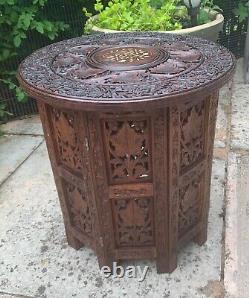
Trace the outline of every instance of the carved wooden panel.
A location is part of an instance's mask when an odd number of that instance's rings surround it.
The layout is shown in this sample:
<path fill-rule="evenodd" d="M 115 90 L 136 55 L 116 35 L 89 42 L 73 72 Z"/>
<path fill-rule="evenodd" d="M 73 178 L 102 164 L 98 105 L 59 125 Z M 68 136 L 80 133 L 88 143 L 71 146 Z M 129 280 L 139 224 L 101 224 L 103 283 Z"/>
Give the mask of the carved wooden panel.
<path fill-rule="evenodd" d="M 151 178 L 150 153 L 149 135 L 150 127 L 149 119 L 140 119 L 136 120 L 119 118 L 118 120 L 113 119 L 103 120 L 103 126 L 105 143 L 107 160 L 107 165 L 110 183 L 113 184 L 133 182 L 146 181 Z"/>
<path fill-rule="evenodd" d="M 183 236 L 183 235 L 197 224 L 200 220 L 202 204 L 203 190 L 203 175 L 199 174 L 191 179 L 189 179 L 188 183 L 180 187 L 179 192 L 179 210 L 178 229 L 178 233 L 179 237 Z"/>
<path fill-rule="evenodd" d="M 208 107 L 208 125 L 206 131 L 206 159 L 205 182 L 202 190 L 203 194 L 203 200 L 201 216 L 201 222 L 202 230 L 199 235 L 197 239 L 197 243 L 202 244 L 206 241 L 207 237 L 207 231 L 208 219 L 210 199 L 210 184 L 212 168 L 213 148 L 215 133 L 216 120 L 218 107 L 218 100 L 219 96 L 218 92 L 215 92 L 206 99 Z"/>
<path fill-rule="evenodd" d="M 180 166 L 181 172 L 185 171 L 186 169 L 190 167 L 196 162 L 200 160 L 204 157 L 205 135 L 204 131 L 205 127 L 205 105 L 204 101 L 199 103 L 188 108 L 180 113 L 181 138 L 180 144 L 181 144 Z"/>
<path fill-rule="evenodd" d="M 76 113 L 70 112 L 61 111 L 55 108 L 51 108 L 51 116 L 57 148 L 59 162 L 71 169 L 78 171 L 82 171 L 82 159 L 80 149 L 79 139 L 76 130 L 77 126 Z"/>
<path fill-rule="evenodd" d="M 118 247 L 127 247 L 144 246 L 148 246 L 153 245 L 154 241 L 154 235 L 153 212 L 153 203 L 152 198 L 138 198 L 132 199 L 127 198 L 123 199 L 112 199 L 112 205 L 114 217 L 116 242 Z"/>
<path fill-rule="evenodd" d="M 170 262 L 169 260 L 170 270 L 172 270 L 175 268 L 177 261 L 178 237 L 178 222 L 179 218 L 178 214 L 179 202 L 179 179 L 180 157 L 180 112 L 178 106 L 172 106 L 169 110 L 169 131 L 168 135 L 169 149 L 169 170 L 168 175 L 169 195 L 168 199 L 169 211 L 168 218 L 169 216 L 169 245 L 168 243 L 169 248 Z"/>
<path fill-rule="evenodd" d="M 73 185 L 67 182 L 65 182 L 65 188 L 67 195 L 67 200 L 68 210 L 70 214 L 70 219 L 72 226 L 73 226 L 89 236 L 91 236 L 93 228 L 92 217 L 93 217 L 90 210 L 90 206 L 88 200 L 86 196 L 80 188 Z"/>
<path fill-rule="evenodd" d="M 95 220 L 98 222 L 98 229 L 96 235 L 96 250 L 98 254 L 98 258 L 100 266 L 109 265 L 107 266 L 112 266 L 113 261 L 114 239 L 111 202 L 108 195 L 108 190 L 106 170 L 106 164 L 104 156 L 104 150 L 103 146 L 102 137 L 101 124 L 98 116 L 94 113 L 89 113 L 88 116 L 89 144 L 89 150 L 91 155 L 92 175 L 92 179 L 94 191 L 95 198 L 94 198 L 98 215 L 97 215 Z"/>

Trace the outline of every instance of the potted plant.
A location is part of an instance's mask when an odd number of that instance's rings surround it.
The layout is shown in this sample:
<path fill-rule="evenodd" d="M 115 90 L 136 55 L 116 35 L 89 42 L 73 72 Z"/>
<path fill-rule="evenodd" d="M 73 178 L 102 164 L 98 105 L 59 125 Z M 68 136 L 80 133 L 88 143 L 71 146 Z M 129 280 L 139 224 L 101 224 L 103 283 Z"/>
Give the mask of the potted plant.
<path fill-rule="evenodd" d="M 218 8 L 213 5 L 213 0 L 206 0 L 202 1 L 198 0 L 118 0 L 110 0 L 106 7 L 101 0 L 96 0 L 95 7 L 97 14 L 93 16 L 84 7 L 83 12 L 88 18 L 85 27 L 85 33 L 113 33 L 125 31 L 157 31 L 169 33 L 184 34 L 192 35 L 204 38 L 213 41 L 217 41 L 219 33 L 223 27 L 224 18 L 216 9 Z"/>

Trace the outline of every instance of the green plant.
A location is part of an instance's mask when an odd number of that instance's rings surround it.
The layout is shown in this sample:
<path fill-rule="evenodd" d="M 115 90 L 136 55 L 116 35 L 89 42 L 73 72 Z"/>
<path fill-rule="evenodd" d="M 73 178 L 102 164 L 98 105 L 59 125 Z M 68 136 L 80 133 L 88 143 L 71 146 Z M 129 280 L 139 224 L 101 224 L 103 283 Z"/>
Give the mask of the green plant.
<path fill-rule="evenodd" d="M 215 10 L 219 12 L 222 12 L 222 10 L 219 6 L 214 3 L 214 0 L 202 0 L 200 8 L 198 15 L 198 25 L 204 24 L 210 21 L 210 17 L 209 15 L 211 10 Z"/>
<path fill-rule="evenodd" d="M 152 7 L 159 8 L 164 4 L 165 0 L 150 0 L 150 4 Z"/>
<path fill-rule="evenodd" d="M 182 28 L 181 19 L 187 16 L 187 9 L 183 6 L 179 6 L 180 0 L 170 0 L 164 1 L 160 7 L 154 7 L 150 4 L 150 0 L 110 0 L 105 8 L 102 0 L 96 0 L 95 7 L 98 17 L 96 18 L 91 18 L 92 14 L 88 12 L 84 7 L 83 12 L 89 19 L 86 24 L 85 28 L 85 32 L 90 32 L 93 26 L 97 25 L 98 27 L 115 30 L 130 31 L 142 31 L 165 30 L 173 30 Z"/>
<path fill-rule="evenodd" d="M 12 114 L 10 113 L 6 110 L 6 104 L 4 102 L 0 102 L 0 125 L 3 120 L 4 122 L 5 116 L 10 115 Z M 0 131 L 0 136 L 1 134 L 1 129 Z"/>
<path fill-rule="evenodd" d="M 38 33 L 47 37 L 48 39 L 53 40 L 58 36 L 59 32 L 66 30 L 68 25 L 60 21 L 51 21 L 45 18 L 42 13 L 44 6 L 50 0 L 0 0 L 0 34 L 1 38 L 0 45 L 0 83 L 8 85 L 9 89 L 15 92 L 16 96 L 19 101 L 25 101 L 26 97 L 24 93 L 15 80 L 16 70 L 11 67 L 6 68 L 6 65 L 14 65 L 13 61 L 22 55 L 23 49 L 22 47 L 27 39 L 34 33 Z"/>
<path fill-rule="evenodd" d="M 233 14 L 234 12 L 235 16 L 238 16 L 239 20 L 239 22 L 243 22 L 248 18 L 249 14 L 249 1 L 247 0 L 240 0 L 237 7 L 233 9 Z"/>

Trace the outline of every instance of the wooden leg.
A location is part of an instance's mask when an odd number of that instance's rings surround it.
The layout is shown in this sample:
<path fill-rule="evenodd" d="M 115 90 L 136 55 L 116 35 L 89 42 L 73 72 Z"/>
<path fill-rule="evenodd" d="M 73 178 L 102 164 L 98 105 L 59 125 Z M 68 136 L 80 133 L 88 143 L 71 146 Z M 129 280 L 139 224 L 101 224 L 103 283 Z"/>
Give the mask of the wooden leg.
<path fill-rule="evenodd" d="M 82 242 L 81 242 L 76 238 L 75 238 L 67 227 L 65 227 L 66 234 L 67 240 L 67 241 L 69 245 L 70 246 L 75 249 L 78 250 L 82 247 L 84 246 Z"/>
<path fill-rule="evenodd" d="M 156 263 L 157 261 L 157 273 L 170 273 L 174 271 L 176 269 L 177 265 L 177 253 L 172 254 L 168 259 L 165 254 L 165 257 L 157 258 Z"/>
<path fill-rule="evenodd" d="M 215 127 L 217 114 L 218 101 L 219 95 L 218 93 L 214 93 L 209 100 L 209 111 L 208 128 L 206 132 L 207 146 L 207 161 L 204 179 L 203 203 L 202 207 L 201 218 L 201 229 L 194 239 L 197 244 L 201 246 L 206 242 L 207 238 L 208 223 L 208 219 L 210 204 L 210 191 L 211 177 L 212 169 L 213 151 L 213 147 L 215 131 Z"/>
<path fill-rule="evenodd" d="M 110 269 L 112 273 L 113 268 L 113 264 L 115 260 L 108 258 L 107 258 L 103 256 L 98 256 L 98 261 L 99 267 L 100 269 L 105 266 L 108 266 Z M 117 260 L 116 262 L 118 262 Z"/>
<path fill-rule="evenodd" d="M 53 130 L 49 121 L 50 117 L 50 112 L 48 108 L 48 105 L 38 101 L 39 112 L 42 123 L 48 151 L 54 176 L 55 181 L 60 201 L 61 208 L 64 220 L 65 229 L 67 240 L 69 245 L 78 250 L 84 245 L 80 241 L 73 236 L 68 226 L 70 224 L 66 221 L 70 218 L 66 205 L 66 196 L 64 192 L 63 182 L 61 178 L 58 173 L 58 167 L 56 153 L 55 146 L 53 138 Z"/>
<path fill-rule="evenodd" d="M 170 110 L 166 109 L 163 113 L 159 112 L 153 120 L 154 134 L 154 156 L 155 156 L 153 165 L 155 169 L 154 174 L 154 187 L 155 215 L 156 247 L 156 253 L 157 273 L 170 273 L 176 269 L 177 265 L 178 227 L 178 213 L 179 189 L 178 185 L 179 175 L 179 166 L 180 154 L 179 150 L 180 138 L 180 115 L 177 107 L 171 107 Z"/>
<path fill-rule="evenodd" d="M 162 260 L 158 258 L 157 257 L 156 263 L 157 269 L 157 273 L 167 273 L 168 271 L 168 264 L 167 260 Z"/>
<path fill-rule="evenodd" d="M 207 241 L 207 224 L 196 236 L 194 239 L 194 242 L 201 246 Z"/>
<path fill-rule="evenodd" d="M 169 256 L 168 268 L 168 272 L 170 273 L 174 271 L 177 267 L 177 252 L 174 253 Z"/>

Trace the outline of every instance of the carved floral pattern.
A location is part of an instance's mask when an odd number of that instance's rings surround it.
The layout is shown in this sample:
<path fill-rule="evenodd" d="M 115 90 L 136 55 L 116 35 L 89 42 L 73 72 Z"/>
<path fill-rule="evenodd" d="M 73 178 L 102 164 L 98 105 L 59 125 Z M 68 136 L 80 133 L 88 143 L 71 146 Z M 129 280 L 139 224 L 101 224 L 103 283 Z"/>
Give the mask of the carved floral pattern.
<path fill-rule="evenodd" d="M 181 171 L 183 171 L 188 167 L 192 165 L 203 157 L 204 153 L 204 141 L 205 133 L 204 135 L 205 113 L 205 106 L 204 101 L 188 108 L 180 114 L 181 135 L 181 139 L 180 143 L 181 147 L 181 162 L 180 160 L 181 167 Z"/>
<path fill-rule="evenodd" d="M 80 171 L 82 168 L 82 162 L 81 153 L 79 145 L 79 140 L 75 131 L 75 114 L 72 112 L 66 112 L 62 111 L 52 108 L 51 111 L 51 117 L 53 125 L 54 132 L 57 145 L 57 148 L 59 155 L 60 162 L 69 168 L 75 170 Z"/>
<path fill-rule="evenodd" d="M 180 145 L 179 147 L 180 141 L 180 112 L 178 106 L 174 106 L 170 108 L 170 130 L 169 134 L 170 150 L 170 171 L 171 175 L 170 184 L 169 207 L 169 223 L 170 227 L 169 240 L 170 253 L 174 254 L 177 250 L 178 230 L 178 216 L 179 210 L 178 212 L 179 204 L 179 169 L 180 163 L 179 165 Z"/>
<path fill-rule="evenodd" d="M 185 45 L 184 49 L 178 50 L 172 43 L 172 47 L 164 48 L 163 46 L 159 48 L 153 47 L 149 48 L 146 46 L 141 46 L 104 48 L 100 47 L 88 55 L 83 56 L 87 50 L 82 47 L 82 53 L 69 51 L 61 53 L 53 60 L 52 69 L 59 75 L 73 80 L 88 81 L 92 83 L 97 82 L 105 85 L 112 84 L 123 84 L 127 83 L 132 84 L 136 82 L 156 82 L 160 77 L 160 75 L 165 75 L 161 78 L 177 76 L 184 72 L 192 70 L 199 66 L 202 61 L 202 56 L 200 52 L 190 46 Z M 114 75 L 115 80 L 111 80 Z"/>
<path fill-rule="evenodd" d="M 133 98 L 164 96 L 169 96 L 176 93 L 185 92 L 214 83 L 217 79 L 221 79 L 234 69 L 234 58 L 228 50 L 213 43 L 191 37 L 173 35 L 169 34 L 151 33 L 134 33 L 108 35 L 81 37 L 65 41 L 51 45 L 36 52 L 27 58 L 22 64 L 20 68 L 21 81 L 27 82 L 34 87 L 46 93 L 63 96 L 78 97 L 85 101 L 89 98 L 98 102 L 105 99 L 114 98 L 123 101 Z M 144 45 L 160 48 L 170 54 L 167 60 L 153 67 L 136 71 L 111 71 L 95 67 L 90 67 L 87 63 L 87 58 L 90 54 L 94 50 L 108 46 L 133 46 Z"/>
<path fill-rule="evenodd" d="M 201 200 L 202 196 L 201 194 L 202 176 L 198 176 L 190 181 L 188 184 L 180 188 L 179 195 L 179 210 L 178 231 L 179 238 L 183 235 L 193 227 L 197 224 L 200 219 L 200 215 L 202 203 Z"/>
<path fill-rule="evenodd" d="M 105 136 L 105 140 L 107 152 L 107 156 L 109 171 L 109 178 L 111 183 L 139 181 L 140 180 L 148 180 L 151 174 L 150 163 L 150 156 L 148 135 L 149 129 L 149 120 L 121 120 L 104 120 L 103 123 Z"/>
<path fill-rule="evenodd" d="M 129 247 L 140 246 L 148 246 L 153 245 L 154 240 L 153 229 L 153 215 L 152 198 L 144 198 L 130 199 L 126 199 L 117 199 L 113 200 L 113 206 L 114 218 L 116 234 L 116 242 L 119 247 L 124 247 L 131 246 Z"/>
<path fill-rule="evenodd" d="M 67 194 L 67 199 L 70 216 L 70 221 L 73 226 L 89 236 L 91 236 L 93 227 L 92 226 L 92 216 L 90 210 L 88 201 L 82 190 L 80 188 L 65 182 L 65 186 Z"/>

